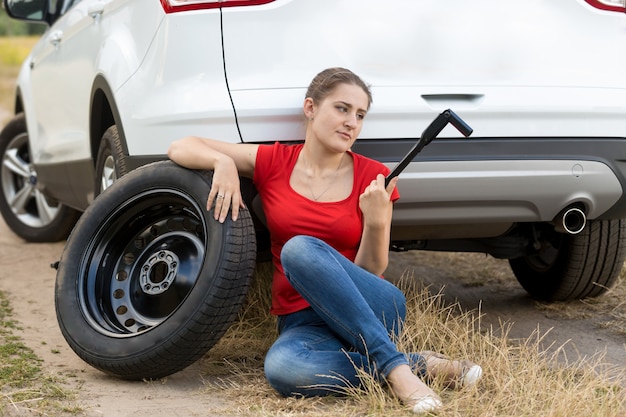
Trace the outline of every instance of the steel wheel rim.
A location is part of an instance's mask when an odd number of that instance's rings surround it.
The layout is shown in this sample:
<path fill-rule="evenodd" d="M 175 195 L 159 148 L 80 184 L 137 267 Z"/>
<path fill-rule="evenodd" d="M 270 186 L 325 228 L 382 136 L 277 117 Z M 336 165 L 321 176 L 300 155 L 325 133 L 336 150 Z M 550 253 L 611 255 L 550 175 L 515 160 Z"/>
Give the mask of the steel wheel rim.
<path fill-rule="evenodd" d="M 177 191 L 157 189 L 145 192 L 122 204 L 100 224 L 81 260 L 78 287 L 81 310 L 94 330 L 111 337 L 120 338 L 133 336 L 151 329 L 165 322 L 186 300 L 197 281 L 204 262 L 207 241 L 206 224 L 202 215 L 202 210 L 189 196 Z"/>

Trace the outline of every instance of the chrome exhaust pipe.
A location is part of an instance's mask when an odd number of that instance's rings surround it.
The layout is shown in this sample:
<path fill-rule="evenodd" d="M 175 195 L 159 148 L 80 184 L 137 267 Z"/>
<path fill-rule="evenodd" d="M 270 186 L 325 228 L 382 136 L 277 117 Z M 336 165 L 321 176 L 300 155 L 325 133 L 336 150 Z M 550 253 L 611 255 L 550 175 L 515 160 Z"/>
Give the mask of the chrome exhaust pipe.
<path fill-rule="evenodd" d="M 556 231 L 561 233 L 576 234 L 580 233 L 584 228 L 586 224 L 586 214 L 580 209 L 575 207 L 571 207 L 565 209 L 557 216 L 553 222 Z"/>

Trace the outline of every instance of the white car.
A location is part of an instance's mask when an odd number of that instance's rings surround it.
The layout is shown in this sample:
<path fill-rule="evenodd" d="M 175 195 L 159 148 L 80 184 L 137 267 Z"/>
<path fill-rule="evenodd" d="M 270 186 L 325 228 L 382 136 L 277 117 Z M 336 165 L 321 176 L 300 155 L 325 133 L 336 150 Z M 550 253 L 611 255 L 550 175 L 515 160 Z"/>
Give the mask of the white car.
<path fill-rule="evenodd" d="M 626 255 L 626 52 L 625 0 L 399 0 L 391 2 L 368 0 L 3 0 L 9 15 L 50 25 L 22 67 L 17 84 L 15 117 L 0 134 L 1 180 L 0 211 L 14 232 L 32 242 L 67 238 L 80 212 L 85 212 L 74 229 L 59 266 L 57 298 L 59 320 L 65 336 L 80 356 L 98 368 L 126 378 L 156 377 L 174 372 L 197 358 L 221 336 L 241 304 L 256 254 L 267 247 L 260 213 L 252 213 L 238 225 L 216 226 L 202 208 L 211 174 L 188 171 L 164 161 L 170 141 L 190 134 L 237 142 L 298 141 L 304 139 L 301 108 L 307 84 L 321 68 L 347 66 L 371 84 L 374 102 L 355 150 L 394 167 L 415 144 L 429 123 L 449 108 L 474 130 L 468 139 L 448 125 L 400 174 L 400 198 L 394 210 L 391 248 L 480 252 L 507 259 L 522 286 L 533 296 L 547 300 L 566 300 L 600 295 L 616 281 Z M 254 188 L 244 182 L 249 207 L 254 207 Z M 211 340 L 189 341 L 210 328 Z M 166 354 L 183 346 L 186 354 L 173 357 Z"/>

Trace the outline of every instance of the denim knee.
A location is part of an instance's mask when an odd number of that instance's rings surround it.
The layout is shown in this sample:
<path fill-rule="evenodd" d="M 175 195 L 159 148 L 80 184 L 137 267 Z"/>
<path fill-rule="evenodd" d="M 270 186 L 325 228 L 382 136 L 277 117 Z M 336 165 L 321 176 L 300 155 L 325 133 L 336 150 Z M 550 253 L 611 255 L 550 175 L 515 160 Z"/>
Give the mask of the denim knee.
<path fill-rule="evenodd" d="M 302 235 L 298 235 L 291 238 L 284 244 L 280 255 L 280 259 L 283 266 L 284 267 L 290 263 L 291 261 L 302 262 L 304 256 L 311 253 L 310 247 L 318 239 L 308 236 Z"/>
<path fill-rule="evenodd" d="M 267 382 L 280 394 L 285 397 L 291 395 L 291 393 L 293 386 L 292 382 L 287 377 L 289 367 L 285 366 L 285 358 L 284 353 L 291 353 L 289 352 L 281 352 L 281 349 L 273 346 L 266 355 L 264 363 L 264 371 Z"/>
<path fill-rule="evenodd" d="M 289 342 L 285 343 L 279 339 L 270 349 L 266 355 L 264 363 L 264 371 L 267 382 L 281 395 L 285 397 L 297 395 L 305 396 L 328 395 L 328 392 L 325 393 L 314 387 L 320 384 L 320 380 L 319 371 L 316 372 L 316 368 L 323 364 L 312 363 L 308 356 L 310 352 L 305 349 L 298 349 L 298 343 Z"/>

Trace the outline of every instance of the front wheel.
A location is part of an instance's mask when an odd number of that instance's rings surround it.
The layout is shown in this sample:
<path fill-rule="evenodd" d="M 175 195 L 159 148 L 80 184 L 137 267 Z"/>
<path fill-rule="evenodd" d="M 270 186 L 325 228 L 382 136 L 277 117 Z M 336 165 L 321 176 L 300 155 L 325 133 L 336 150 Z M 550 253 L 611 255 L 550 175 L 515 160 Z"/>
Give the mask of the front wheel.
<path fill-rule="evenodd" d="M 0 133 L 0 155 L 2 163 L 0 167 L 0 212 L 10 229 L 17 235 L 29 242 L 52 242 L 65 239 L 80 216 L 80 212 L 63 205 L 47 197 L 40 189 L 37 173 L 32 163 L 25 117 L 23 113 L 19 113 L 9 122 Z"/>
<path fill-rule="evenodd" d="M 623 267 L 626 254 L 626 220 L 591 220 L 580 234 L 571 235 L 558 233 L 552 230 L 543 231 L 540 239 L 541 247 L 536 253 L 509 260 L 511 268 L 521 285 L 533 297 L 548 301 L 564 301 L 599 296 L 608 290 L 615 282 Z"/>
<path fill-rule="evenodd" d="M 188 170 L 168 161 L 146 165 L 131 172 L 118 180 L 101 194 L 84 213 L 68 240 L 59 265 L 55 289 L 55 302 L 57 317 L 62 333 L 70 346 L 86 362 L 103 371 L 125 379 L 139 380 L 164 377 L 183 369 L 204 355 L 222 336 L 234 320 L 243 302 L 254 270 L 256 253 L 254 228 L 249 212 L 243 209 L 237 221 L 228 220 L 222 224 L 213 219 L 212 212 L 206 211 L 206 201 L 211 185 L 211 173 Z"/>

